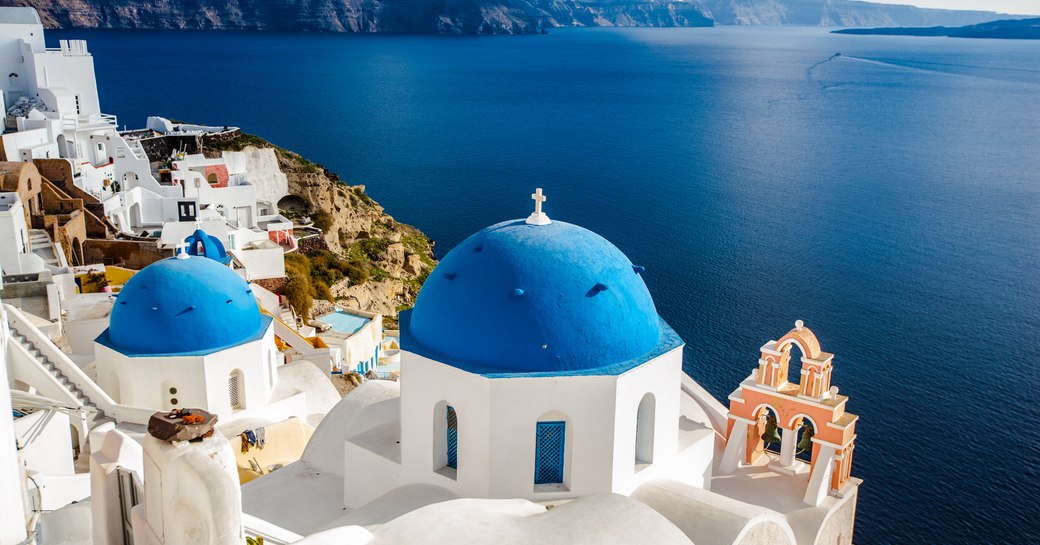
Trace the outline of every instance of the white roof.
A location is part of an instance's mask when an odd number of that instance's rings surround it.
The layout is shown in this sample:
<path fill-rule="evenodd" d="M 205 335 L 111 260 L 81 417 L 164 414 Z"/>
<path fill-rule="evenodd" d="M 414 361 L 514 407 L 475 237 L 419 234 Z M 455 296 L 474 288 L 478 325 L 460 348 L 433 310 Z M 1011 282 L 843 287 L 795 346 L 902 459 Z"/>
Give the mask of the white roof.
<path fill-rule="evenodd" d="M 43 25 L 35 8 L 29 7 L 0 7 L 0 24 L 22 24 L 20 25 L 30 24 Z"/>

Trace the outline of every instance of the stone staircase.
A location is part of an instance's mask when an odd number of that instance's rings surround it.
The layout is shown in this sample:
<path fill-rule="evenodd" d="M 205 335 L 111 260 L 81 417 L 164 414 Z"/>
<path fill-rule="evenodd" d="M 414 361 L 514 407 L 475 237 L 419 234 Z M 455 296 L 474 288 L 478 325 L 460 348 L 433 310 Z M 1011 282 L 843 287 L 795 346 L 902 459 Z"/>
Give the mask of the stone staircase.
<path fill-rule="evenodd" d="M 11 337 L 14 341 L 22 345 L 37 362 L 53 376 L 57 379 L 64 389 L 80 403 L 84 408 L 93 413 L 93 419 L 95 423 L 107 418 L 104 412 L 78 387 L 29 339 L 24 335 L 12 329 Z"/>
<path fill-rule="evenodd" d="M 289 325 L 294 328 L 299 327 L 296 316 L 292 309 L 288 305 L 282 304 L 279 309 L 279 317 L 284 323 Z"/>
<path fill-rule="evenodd" d="M 30 245 L 33 253 L 42 258 L 45 264 L 54 267 L 61 267 L 59 258 L 55 253 L 52 241 L 46 230 L 40 229 L 32 229 L 29 231 Z"/>

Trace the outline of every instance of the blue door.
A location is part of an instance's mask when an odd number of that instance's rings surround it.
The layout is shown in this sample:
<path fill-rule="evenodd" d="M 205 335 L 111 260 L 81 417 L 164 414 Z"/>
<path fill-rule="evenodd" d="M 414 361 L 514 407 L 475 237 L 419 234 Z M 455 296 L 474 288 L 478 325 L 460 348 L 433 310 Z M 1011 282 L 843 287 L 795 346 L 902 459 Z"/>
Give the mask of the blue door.
<path fill-rule="evenodd" d="M 535 475 L 535 484 L 554 484 L 563 483 L 564 471 L 565 437 L 565 422 L 561 421 L 538 422 L 536 434 Z"/>
<path fill-rule="evenodd" d="M 453 468 L 457 469 L 457 455 L 458 435 L 457 414 L 453 407 L 448 406 L 446 415 L 447 421 L 447 466 Z"/>

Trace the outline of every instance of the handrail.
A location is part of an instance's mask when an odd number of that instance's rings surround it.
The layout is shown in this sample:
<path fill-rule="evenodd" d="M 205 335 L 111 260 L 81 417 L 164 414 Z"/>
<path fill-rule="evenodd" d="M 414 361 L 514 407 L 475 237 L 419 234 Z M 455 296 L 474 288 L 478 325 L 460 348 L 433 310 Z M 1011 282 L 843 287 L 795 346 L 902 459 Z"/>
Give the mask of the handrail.
<path fill-rule="evenodd" d="M 8 315 L 8 322 L 12 328 L 20 334 L 26 336 L 40 352 L 52 362 L 88 399 L 95 406 L 118 421 L 142 424 L 147 424 L 154 410 L 141 407 L 120 404 L 116 402 L 95 382 L 88 376 L 44 334 L 26 318 L 24 314 L 17 308 L 5 303 L 4 308 Z"/>

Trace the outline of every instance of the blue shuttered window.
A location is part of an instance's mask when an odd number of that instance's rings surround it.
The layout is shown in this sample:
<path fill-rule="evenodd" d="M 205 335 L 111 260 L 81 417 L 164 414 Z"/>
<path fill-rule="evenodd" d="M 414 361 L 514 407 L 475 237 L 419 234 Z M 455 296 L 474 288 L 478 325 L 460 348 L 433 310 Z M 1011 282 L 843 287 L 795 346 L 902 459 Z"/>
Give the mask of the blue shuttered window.
<path fill-rule="evenodd" d="M 448 406 L 446 411 L 447 427 L 447 466 L 453 468 L 457 469 L 458 428 L 456 411 L 453 407 Z"/>
<path fill-rule="evenodd" d="M 563 483 L 564 471 L 565 437 L 565 422 L 561 421 L 538 422 L 536 434 L 535 475 L 535 484 L 554 484 Z"/>

